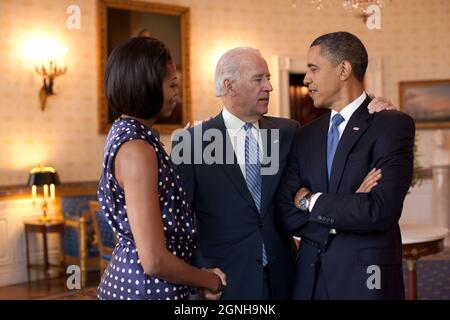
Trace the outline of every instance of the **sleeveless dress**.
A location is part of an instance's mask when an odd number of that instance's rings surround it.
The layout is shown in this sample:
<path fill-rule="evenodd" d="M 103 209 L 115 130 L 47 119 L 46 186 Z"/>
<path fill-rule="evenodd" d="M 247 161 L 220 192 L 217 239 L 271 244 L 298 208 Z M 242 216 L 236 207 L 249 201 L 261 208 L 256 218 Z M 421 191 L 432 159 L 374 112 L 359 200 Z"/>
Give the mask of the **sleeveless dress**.
<path fill-rule="evenodd" d="M 124 192 L 113 175 L 112 170 L 114 158 L 121 145 L 127 141 L 139 139 L 147 141 L 155 150 L 158 160 L 159 174 L 158 185 L 160 208 L 163 221 L 166 242 L 166 246 L 170 252 L 188 263 L 196 247 L 196 238 L 193 214 L 185 198 L 186 193 L 171 161 L 158 139 L 157 132 L 134 119 L 128 118 L 119 118 L 114 122 L 108 135 L 104 151 L 103 169 L 98 188 L 98 199 L 102 210 L 108 222 L 117 236 L 118 242 L 114 248 L 111 260 L 103 275 L 97 290 L 98 299 L 112 299 L 135 300 L 140 299 L 163 300 L 173 300 L 188 299 L 193 290 L 190 286 L 174 284 L 144 273 L 127 216 L 127 211 Z"/>

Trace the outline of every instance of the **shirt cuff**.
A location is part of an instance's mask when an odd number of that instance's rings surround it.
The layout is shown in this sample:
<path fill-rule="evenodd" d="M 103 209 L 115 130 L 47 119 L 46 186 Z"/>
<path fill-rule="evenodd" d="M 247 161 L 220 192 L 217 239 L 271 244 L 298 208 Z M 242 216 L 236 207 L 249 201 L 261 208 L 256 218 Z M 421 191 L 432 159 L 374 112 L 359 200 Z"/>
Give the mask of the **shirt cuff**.
<path fill-rule="evenodd" d="M 316 202 L 320 195 L 322 195 L 322 193 L 318 192 L 320 193 L 315 193 L 311 198 L 309 206 L 309 208 L 308 208 L 311 213 Z"/>

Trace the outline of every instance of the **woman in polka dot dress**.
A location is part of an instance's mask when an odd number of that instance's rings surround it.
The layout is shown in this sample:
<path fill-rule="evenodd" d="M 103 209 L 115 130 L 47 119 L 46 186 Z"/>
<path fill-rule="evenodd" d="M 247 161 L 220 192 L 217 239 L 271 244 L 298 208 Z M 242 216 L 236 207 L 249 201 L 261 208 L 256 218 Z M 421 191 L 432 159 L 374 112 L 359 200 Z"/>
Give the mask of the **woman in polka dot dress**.
<path fill-rule="evenodd" d="M 118 240 L 109 265 L 103 275 L 97 291 L 99 299 L 159 299 L 170 300 L 187 299 L 193 287 L 198 287 L 205 297 L 211 299 L 219 299 L 226 277 L 218 268 L 201 270 L 190 265 L 190 259 L 196 247 L 195 227 L 192 212 L 185 200 L 185 192 L 174 167 L 151 126 L 158 117 L 169 117 L 175 107 L 178 96 L 176 70 L 167 47 L 158 40 L 147 37 L 131 38 L 116 48 L 108 59 L 105 76 L 106 95 L 110 108 L 123 115 L 114 122 L 108 135 L 104 151 L 103 169 L 98 190 L 98 196 L 101 207 Z"/>

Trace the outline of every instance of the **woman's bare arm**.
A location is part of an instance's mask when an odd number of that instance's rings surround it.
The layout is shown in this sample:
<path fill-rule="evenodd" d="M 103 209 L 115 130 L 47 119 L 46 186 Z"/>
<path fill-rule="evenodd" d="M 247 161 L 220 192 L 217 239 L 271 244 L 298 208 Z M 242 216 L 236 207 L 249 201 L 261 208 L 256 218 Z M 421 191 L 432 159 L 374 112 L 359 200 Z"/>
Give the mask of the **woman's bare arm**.
<path fill-rule="evenodd" d="M 221 280 L 218 275 L 193 267 L 167 250 L 165 242 L 158 190 L 158 161 L 155 150 L 146 142 L 142 140 L 134 140 L 125 143 L 119 150 L 115 159 L 115 176 L 124 191 L 128 217 L 141 264 L 145 273 L 159 277 L 169 282 L 203 288 L 215 293 L 221 290 Z"/>

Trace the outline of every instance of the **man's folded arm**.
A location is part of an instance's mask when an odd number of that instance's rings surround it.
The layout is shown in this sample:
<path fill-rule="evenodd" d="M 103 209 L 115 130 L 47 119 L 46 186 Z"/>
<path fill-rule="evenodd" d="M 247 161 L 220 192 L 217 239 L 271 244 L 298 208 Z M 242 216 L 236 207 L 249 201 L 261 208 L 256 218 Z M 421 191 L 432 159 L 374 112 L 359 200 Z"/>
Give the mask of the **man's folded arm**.
<path fill-rule="evenodd" d="M 298 129 L 295 134 L 291 149 L 288 156 L 287 161 L 277 193 L 274 202 L 276 212 L 275 217 L 275 222 L 285 231 L 291 235 L 295 236 L 299 235 L 298 231 L 304 224 L 308 223 L 310 213 L 299 210 L 294 204 L 294 198 L 296 193 L 301 185 L 302 182 L 298 158 L 302 154 L 299 154 L 298 141 L 298 136 L 302 129 Z"/>
<path fill-rule="evenodd" d="M 382 177 L 377 186 L 369 193 L 339 194 L 324 193 L 318 197 L 310 215 L 309 221 L 319 223 L 338 230 L 347 231 L 383 231 L 391 227 L 393 222 L 399 220 L 402 209 L 404 198 L 410 186 L 413 172 L 414 123 L 412 119 L 405 115 L 394 117 L 398 121 L 386 125 L 373 150 L 375 160 L 373 167 L 382 169 Z"/>

